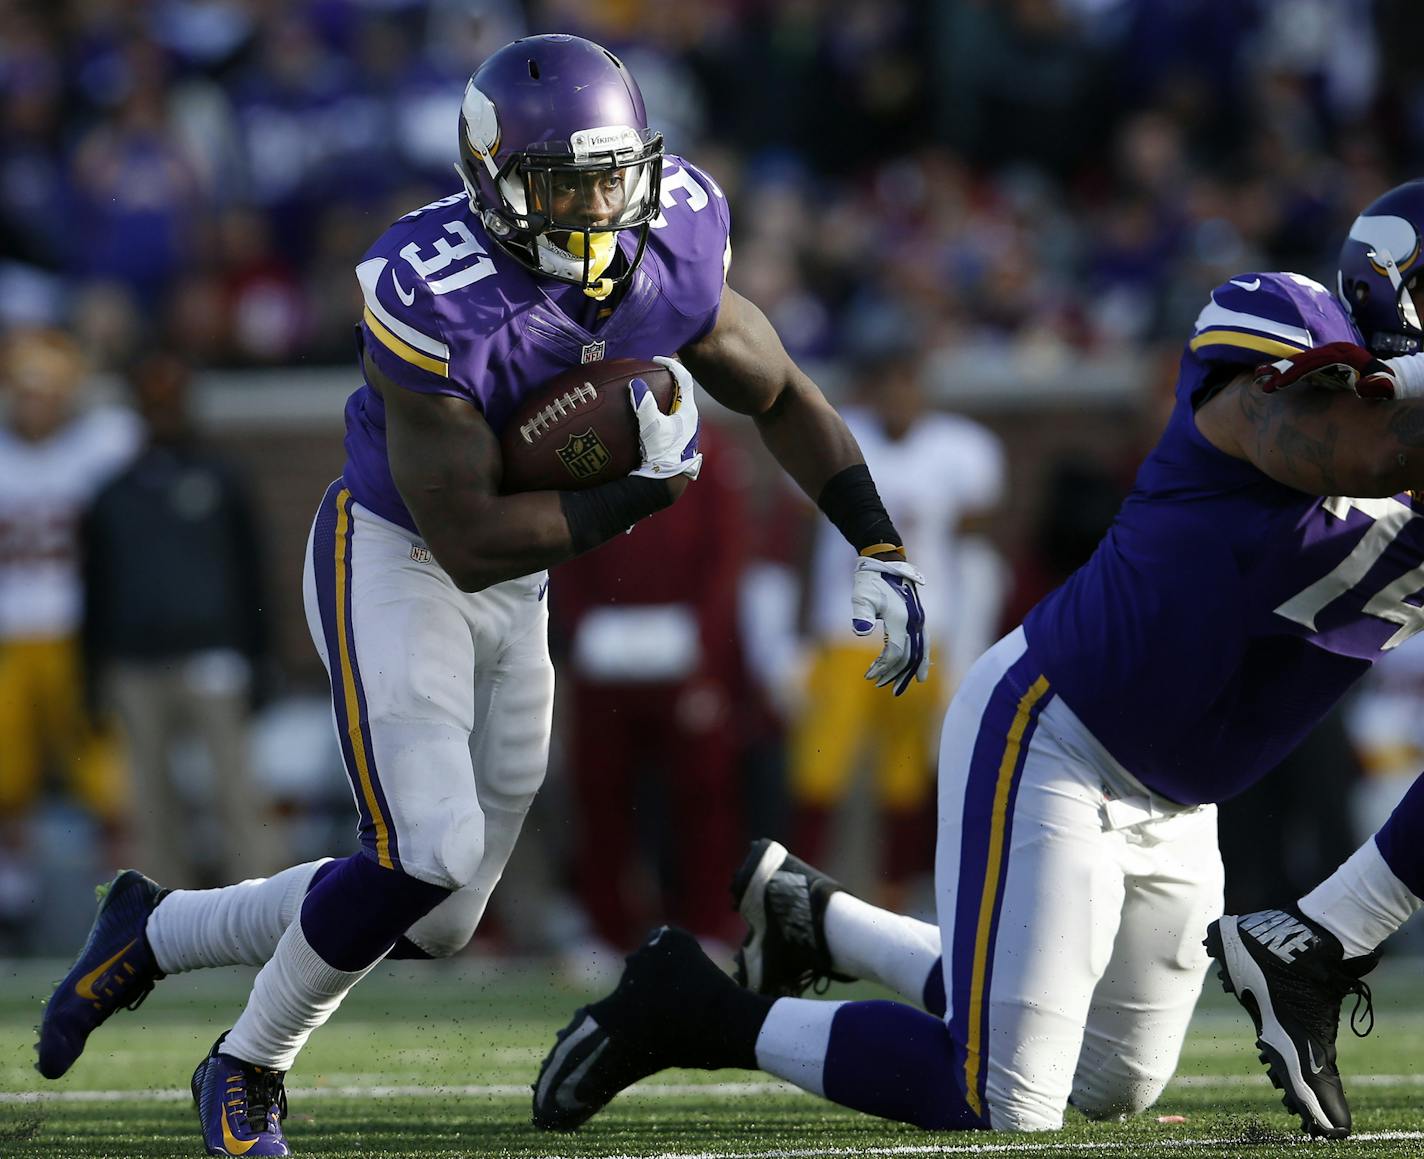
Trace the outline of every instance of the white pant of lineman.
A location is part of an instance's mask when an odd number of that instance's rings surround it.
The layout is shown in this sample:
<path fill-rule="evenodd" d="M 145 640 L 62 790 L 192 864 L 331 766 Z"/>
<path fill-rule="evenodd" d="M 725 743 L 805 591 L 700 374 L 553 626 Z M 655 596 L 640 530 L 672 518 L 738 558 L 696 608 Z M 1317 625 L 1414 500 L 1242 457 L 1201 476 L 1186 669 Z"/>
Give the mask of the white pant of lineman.
<path fill-rule="evenodd" d="M 357 505 L 339 481 L 328 490 L 313 526 L 304 578 L 305 605 L 311 634 L 332 679 L 334 717 L 360 820 L 361 845 L 383 865 L 456 891 L 406 933 L 421 950 L 438 957 L 454 953 L 468 942 L 504 869 L 530 804 L 544 777 L 549 746 L 554 678 L 547 643 L 547 572 L 506 582 L 473 594 L 460 591 L 417 536 Z"/>
<path fill-rule="evenodd" d="M 1021 628 L 994 645 L 971 669 L 948 711 L 942 735 L 936 882 L 947 994 L 946 1019 L 961 1057 L 967 1099 L 995 1130 L 1057 1129 L 1069 1102 L 1092 1118 L 1137 1112 L 1153 1104 L 1174 1070 L 1209 961 L 1202 944 L 1207 923 L 1221 912 L 1223 880 L 1213 804 L 1187 809 L 1151 794 L 1102 748 L 1035 667 Z"/>

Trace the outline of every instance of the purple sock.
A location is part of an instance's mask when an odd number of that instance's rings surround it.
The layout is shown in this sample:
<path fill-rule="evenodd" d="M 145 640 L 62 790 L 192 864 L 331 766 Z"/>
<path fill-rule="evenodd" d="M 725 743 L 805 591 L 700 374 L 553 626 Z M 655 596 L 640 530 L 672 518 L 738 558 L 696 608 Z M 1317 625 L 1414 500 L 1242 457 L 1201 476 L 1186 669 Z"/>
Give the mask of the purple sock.
<path fill-rule="evenodd" d="M 922 997 L 922 1005 L 927 1012 L 942 1019 L 947 1011 L 947 1000 L 945 983 L 943 958 L 939 957 L 935 962 L 926 981 Z"/>
<path fill-rule="evenodd" d="M 433 960 L 433 955 L 423 950 L 403 934 L 396 942 L 386 957 L 393 960 Z M 308 894 L 333 870 L 343 862 L 339 860 L 330 860 L 319 866 L 308 885 Z M 941 993 L 944 985 L 941 979 Z"/>
<path fill-rule="evenodd" d="M 384 868 L 363 853 L 330 862 L 319 869 L 302 903 L 300 918 L 303 931 L 310 945 L 327 964 L 339 970 L 354 972 L 365 968 L 386 954 L 410 926 L 450 895 L 448 889 L 418 880 L 398 870 Z"/>
<path fill-rule="evenodd" d="M 934 1130 L 986 1129 L 988 1122 L 970 1109 L 962 1090 L 962 1068 L 956 1066 L 957 1051 L 947 1025 L 938 1018 L 903 1004 L 885 1001 L 848 1002 L 834 1015 L 823 1071 L 823 1089 L 827 1098 L 852 1109 Z"/>
<path fill-rule="evenodd" d="M 1420 775 L 1413 783 L 1375 837 L 1376 844 L 1384 860 L 1396 877 L 1417 897 L 1424 898 L 1424 775 Z"/>
<path fill-rule="evenodd" d="M 308 894 L 326 877 L 344 863 L 344 859 L 331 859 L 324 862 L 317 868 L 308 884 L 306 893 Z"/>

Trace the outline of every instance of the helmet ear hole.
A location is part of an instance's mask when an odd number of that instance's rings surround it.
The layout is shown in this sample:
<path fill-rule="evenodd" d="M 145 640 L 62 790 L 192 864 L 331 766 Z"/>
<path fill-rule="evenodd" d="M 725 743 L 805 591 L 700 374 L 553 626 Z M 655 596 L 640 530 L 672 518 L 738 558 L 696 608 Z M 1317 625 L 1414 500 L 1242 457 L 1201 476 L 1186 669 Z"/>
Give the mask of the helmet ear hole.
<path fill-rule="evenodd" d="M 1352 287 L 1352 296 L 1356 305 L 1364 305 L 1368 300 L 1370 296 L 1370 290 L 1368 285 L 1361 281 L 1356 281 Z"/>
<path fill-rule="evenodd" d="M 532 58 L 528 60 L 528 69 L 531 79 L 538 81 L 540 78 L 540 74 L 538 62 Z"/>

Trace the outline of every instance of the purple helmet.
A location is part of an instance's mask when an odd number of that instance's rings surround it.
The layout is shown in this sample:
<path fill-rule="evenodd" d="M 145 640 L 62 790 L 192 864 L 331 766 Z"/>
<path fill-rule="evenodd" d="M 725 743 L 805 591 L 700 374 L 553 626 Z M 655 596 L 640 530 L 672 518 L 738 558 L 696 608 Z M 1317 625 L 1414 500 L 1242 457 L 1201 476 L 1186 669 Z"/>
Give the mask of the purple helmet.
<path fill-rule="evenodd" d="M 471 77 L 464 95 L 460 119 L 460 171 L 472 201 L 492 237 L 532 271 L 582 286 L 600 298 L 638 267 L 649 229 L 659 212 L 662 136 L 648 128 L 643 100 L 635 80 L 617 57 L 593 42 L 570 35 L 541 35 L 519 39 L 491 54 Z M 603 276 L 616 254 L 618 231 L 638 229 L 637 251 L 614 277 Z"/>
<path fill-rule="evenodd" d="M 1340 251 L 1337 293 L 1365 339 L 1365 344 L 1379 356 L 1418 353 L 1424 345 L 1424 331 L 1411 292 L 1424 266 L 1421 256 L 1421 240 L 1424 236 L 1424 180 L 1415 180 L 1394 188 L 1371 203 L 1355 220 Z"/>

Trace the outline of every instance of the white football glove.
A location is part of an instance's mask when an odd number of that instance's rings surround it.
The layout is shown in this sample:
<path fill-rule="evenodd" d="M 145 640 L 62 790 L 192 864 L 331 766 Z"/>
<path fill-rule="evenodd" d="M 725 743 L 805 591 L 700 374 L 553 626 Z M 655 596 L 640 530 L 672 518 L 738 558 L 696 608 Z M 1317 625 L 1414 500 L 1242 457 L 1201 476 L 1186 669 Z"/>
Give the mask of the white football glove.
<path fill-rule="evenodd" d="M 852 625 L 856 635 L 865 636 L 872 632 L 877 620 L 883 624 L 885 641 L 883 650 L 864 675 L 879 687 L 894 682 L 894 696 L 902 695 L 912 679 L 923 683 L 928 677 L 929 657 L 924 635 L 924 613 L 919 594 L 924 578 L 920 572 L 908 563 L 862 556 L 857 559 L 852 591 Z"/>
<path fill-rule="evenodd" d="M 637 377 L 632 380 L 629 389 L 639 429 L 642 464 L 630 474 L 653 478 L 667 478 L 685 474 L 695 481 L 700 471 L 702 456 L 698 449 L 700 423 L 695 398 L 696 383 L 690 372 L 677 360 L 659 356 L 652 360 L 667 368 L 675 380 L 676 387 L 669 413 L 663 414 L 647 384 Z"/>

